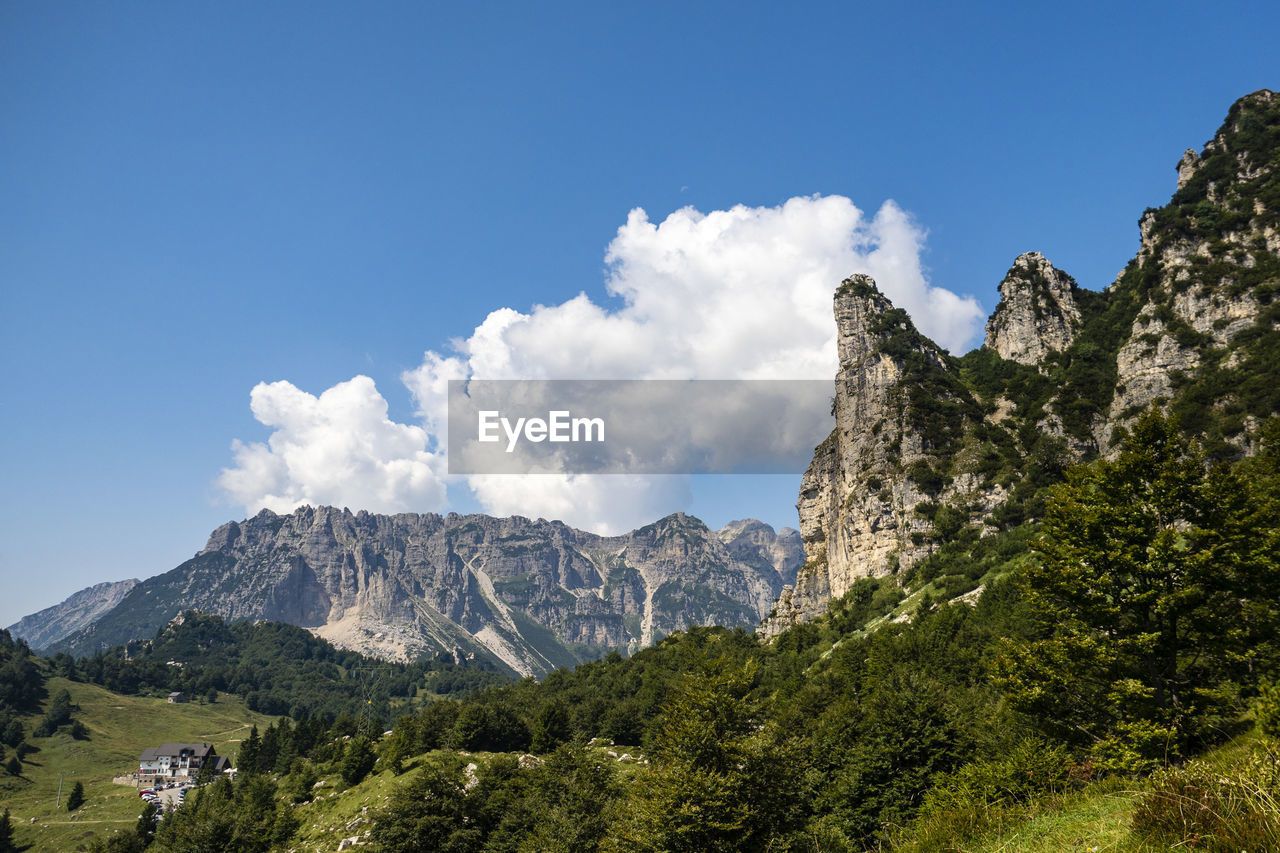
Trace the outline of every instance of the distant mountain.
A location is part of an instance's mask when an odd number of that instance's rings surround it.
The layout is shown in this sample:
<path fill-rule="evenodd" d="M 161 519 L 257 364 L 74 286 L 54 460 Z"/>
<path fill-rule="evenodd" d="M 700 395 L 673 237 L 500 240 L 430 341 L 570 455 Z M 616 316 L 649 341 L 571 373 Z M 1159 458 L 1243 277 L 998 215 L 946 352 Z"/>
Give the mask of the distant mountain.
<path fill-rule="evenodd" d="M 854 276 L 842 283 L 834 298 L 840 364 L 835 383 L 836 428 L 818 448 L 802 483 L 798 507 L 807 561 L 762 628 L 770 636 L 818 615 L 863 577 L 905 577 L 958 536 L 977 540 L 1035 519 L 1037 490 L 1059 479 L 1064 466 L 1111 453 L 1119 431 L 1153 404 L 1164 408 L 1203 443 L 1211 458 L 1228 459 L 1255 451 L 1259 426 L 1280 410 L 1280 95 L 1262 89 L 1235 102 L 1220 129 L 1199 153 L 1188 149 L 1177 165 L 1177 187 L 1168 204 L 1142 213 L 1138 254 L 1104 292 L 1085 290 L 1036 251 L 1019 255 L 1000 284 L 1001 301 L 987 324 L 985 346 L 957 359 L 918 332 L 905 312 L 893 306 L 868 276 Z"/>
<path fill-rule="evenodd" d="M 26 640 L 29 646 L 36 649 L 44 648 L 88 626 L 118 605 L 128 592 L 140 582 L 136 578 L 122 581 L 101 583 L 75 593 L 61 603 L 27 616 L 7 628 L 12 636 Z"/>
<path fill-rule="evenodd" d="M 634 651 L 677 629 L 706 624 L 755 627 L 804 559 L 796 530 L 779 533 L 758 521 L 738 522 L 718 534 L 697 519 L 679 513 L 622 536 L 605 537 L 576 530 L 559 522 L 474 515 L 381 515 L 322 507 L 305 507 L 283 517 L 269 511 L 216 529 L 202 552 L 173 570 L 140 583 L 97 620 L 41 648 L 84 655 L 134 639 L 149 637 L 181 612 L 194 609 L 233 620 L 267 619 L 305 627 L 341 647 L 392 660 L 407 660 L 444 651 L 460 660 L 478 657 L 500 662 L 519 674 L 537 674 L 599 657 L 611 650 Z"/>

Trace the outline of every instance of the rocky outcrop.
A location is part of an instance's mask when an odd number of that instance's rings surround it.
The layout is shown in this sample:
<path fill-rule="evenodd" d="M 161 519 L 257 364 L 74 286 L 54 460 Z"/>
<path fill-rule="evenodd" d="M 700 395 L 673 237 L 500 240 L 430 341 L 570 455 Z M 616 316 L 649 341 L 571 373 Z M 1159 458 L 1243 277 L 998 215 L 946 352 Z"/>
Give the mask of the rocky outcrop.
<path fill-rule="evenodd" d="M 1082 321 L 1075 297 L 1077 286 L 1072 277 L 1057 269 L 1040 252 L 1028 252 L 1018 256 L 999 286 L 1001 299 L 996 309 L 987 322 L 985 346 L 1006 359 L 1028 365 L 1039 364 L 1049 353 L 1065 351 L 1074 340 Z"/>
<path fill-rule="evenodd" d="M 113 611 L 56 646 L 79 654 L 149 635 L 183 610 L 197 609 L 232 620 L 269 619 L 302 626 L 340 646 L 389 659 L 407 660 L 444 651 L 458 659 L 480 657 L 497 660 L 520 674 L 541 674 L 616 650 L 633 651 L 692 624 L 755 625 L 766 612 L 800 559 L 787 544 L 791 538 L 755 521 L 716 534 L 697 519 L 679 513 L 623 536 L 603 537 L 550 521 L 472 515 L 381 515 L 322 507 L 304 507 L 284 517 L 268 512 L 217 528 L 200 554 L 172 571 L 140 583 Z"/>
<path fill-rule="evenodd" d="M 1275 322 L 1260 309 L 1271 300 L 1280 271 L 1280 172 L 1276 157 L 1280 131 L 1280 96 L 1263 89 L 1235 103 L 1223 127 L 1199 154 L 1189 149 L 1178 164 L 1177 190 L 1168 205 L 1143 215 L 1139 253 L 1110 290 L 1141 289 L 1141 302 L 1116 357 L 1117 385 L 1108 413 L 1104 439 L 1151 404 L 1170 402 L 1209 361 L 1211 371 L 1224 362 L 1230 369 L 1248 358 L 1235 344 L 1240 333 L 1250 329 L 1249 343 L 1275 329 Z M 1223 377 L 1216 384 L 1226 388 L 1231 381 Z"/>
<path fill-rule="evenodd" d="M 858 579 L 905 572 L 929 553 L 937 535 L 925 506 L 967 495 L 963 503 L 986 504 L 977 479 L 949 476 L 948 458 L 961 451 L 972 426 L 983 418 L 973 398 L 955 377 L 949 355 L 918 332 L 905 312 L 894 307 L 868 276 L 858 275 L 843 282 L 834 299 L 840 368 L 836 378 L 835 429 L 818 449 L 802 480 L 798 506 L 800 529 L 807 560 L 761 627 L 767 637 L 824 612 L 829 599 L 843 595 Z"/>
<path fill-rule="evenodd" d="M 61 603 L 27 616 L 10 626 L 8 630 L 13 637 L 24 639 L 34 649 L 43 649 L 89 625 L 114 608 L 139 581 L 134 578 L 122 581 L 101 583 L 75 593 Z"/>
<path fill-rule="evenodd" d="M 860 578 L 906 573 L 962 529 L 973 539 L 1032 520 L 1042 498 L 1036 495 L 1070 463 L 1113 452 L 1117 430 L 1153 404 L 1165 406 L 1220 459 L 1251 451 L 1256 425 L 1280 412 L 1280 97 L 1264 89 L 1233 104 L 1222 128 L 1199 154 L 1189 150 L 1178 163 L 1178 186 L 1169 204 L 1141 216 L 1139 253 L 1106 292 L 1085 291 L 1037 252 L 1020 255 L 1000 285 L 1001 301 L 988 323 L 985 347 L 955 360 L 917 332 L 864 275 L 843 282 L 834 298 L 840 361 L 835 383 L 836 429 L 817 449 L 802 482 L 797 505 L 807 560 L 760 628 L 767 637 L 819 615 Z"/>

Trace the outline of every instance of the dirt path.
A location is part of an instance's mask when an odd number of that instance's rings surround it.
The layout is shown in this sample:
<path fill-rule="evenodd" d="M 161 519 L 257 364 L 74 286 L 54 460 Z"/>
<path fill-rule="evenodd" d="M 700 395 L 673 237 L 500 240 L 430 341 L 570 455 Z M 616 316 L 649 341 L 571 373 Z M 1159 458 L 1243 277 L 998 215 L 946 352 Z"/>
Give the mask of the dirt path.
<path fill-rule="evenodd" d="M 243 740 L 240 738 L 232 738 L 227 736 L 240 731 L 251 729 L 251 724 L 244 724 L 235 728 L 221 732 L 202 734 L 197 736 L 204 742 L 223 741 L 238 741 Z"/>

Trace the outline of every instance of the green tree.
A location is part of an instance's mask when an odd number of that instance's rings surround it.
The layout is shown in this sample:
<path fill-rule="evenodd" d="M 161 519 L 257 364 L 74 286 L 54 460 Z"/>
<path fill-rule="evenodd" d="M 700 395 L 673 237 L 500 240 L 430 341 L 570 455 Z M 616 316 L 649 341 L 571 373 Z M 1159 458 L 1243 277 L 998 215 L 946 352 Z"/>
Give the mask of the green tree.
<path fill-rule="evenodd" d="M 416 853 L 430 850 L 439 853 L 470 853 L 481 849 L 483 840 L 476 826 L 476 800 L 467 796 L 462 761 L 450 755 L 439 762 L 429 762 L 417 777 L 394 793 L 388 805 L 373 822 L 370 835 L 377 849 L 391 853 Z"/>
<path fill-rule="evenodd" d="M 9 853 L 16 850 L 13 840 L 13 828 L 10 815 L 10 810 L 6 808 L 0 818 L 0 853 Z"/>
<path fill-rule="evenodd" d="M 530 746 L 530 731 L 518 714 L 507 702 L 466 703 L 457 717 L 452 736 L 453 746 L 471 751 L 523 751 Z"/>
<path fill-rule="evenodd" d="M 680 681 L 663 711 L 655 740 L 652 768 L 639 778 L 602 848 L 613 851 L 663 851 L 695 853 L 764 850 L 773 836 L 784 834 L 802 817 L 801 800 L 805 766 L 800 750 L 782 737 L 776 726 L 765 719 L 763 703 L 750 695 L 758 671 L 754 660 L 738 666 L 724 656 L 709 658 L 703 654 Z"/>
<path fill-rule="evenodd" d="M 868 680 L 867 695 L 847 717 L 844 744 L 832 744 L 831 752 L 843 757 L 819 799 L 820 812 L 830 810 L 839 826 L 852 838 L 862 838 L 867 844 L 888 825 L 900 824 L 909 818 L 937 774 L 952 769 L 957 763 L 958 744 L 964 740 L 954 719 L 958 714 L 951 704 L 946 688 L 933 679 L 901 664 Z"/>
<path fill-rule="evenodd" d="M 532 727 L 530 748 L 533 753 L 546 754 L 570 739 L 571 733 L 571 726 L 568 712 L 563 702 L 555 699 L 542 705 L 535 718 Z"/>
<path fill-rule="evenodd" d="M 1117 457 L 1074 470 L 1052 494 L 1035 550 L 1039 559 L 1027 569 L 1025 591 L 1039 622 L 1033 638 L 1009 646 L 1002 671 L 1011 700 L 1052 734 L 1087 747 L 1105 767 L 1142 770 L 1208 737 L 1238 712 L 1238 682 L 1248 678 L 1262 641 L 1274 635 L 1277 596 L 1275 502 L 1257 494 L 1250 480 L 1222 466 L 1207 468 L 1202 452 L 1179 433 L 1176 423 L 1152 410 L 1137 421 Z"/>
<path fill-rule="evenodd" d="M 85 800 L 84 788 L 81 782 L 76 781 L 66 801 L 66 807 L 68 811 L 74 811 L 79 808 L 84 804 Z"/>
<path fill-rule="evenodd" d="M 5 768 L 8 773 L 13 776 L 20 776 L 22 772 L 22 764 L 18 755 L 14 754 L 9 758 L 5 764 Z"/>
<path fill-rule="evenodd" d="M 570 743 L 557 748 L 533 774 L 532 795 L 538 808 L 535 821 L 517 846 L 520 853 L 578 853 L 597 850 L 607 830 L 610 807 L 619 793 L 612 763 L 597 752 L 578 744 Z"/>
<path fill-rule="evenodd" d="M 156 826 L 156 808 L 151 802 L 147 802 L 144 807 L 135 826 L 135 836 L 140 841 L 143 848 L 150 845 L 154 838 Z"/>
<path fill-rule="evenodd" d="M 71 721 L 71 712 L 72 704 L 69 691 L 62 689 L 54 696 L 44 717 L 32 735 L 36 737 L 48 737 L 55 733 L 60 726 Z"/>
<path fill-rule="evenodd" d="M 233 784 L 225 777 L 212 784 L 203 787 L 188 796 L 183 806 L 161 821 L 154 837 L 157 849 L 179 853 L 210 853 L 215 850 L 230 853 L 244 849 L 245 839 L 236 839 L 236 807 Z M 267 843 L 259 848 L 265 850 L 270 843 L 269 839 L 258 839 Z"/>
<path fill-rule="evenodd" d="M 354 785 L 363 780 L 374 767 L 377 757 L 368 738 L 362 735 L 358 735 L 347 744 L 340 767 L 341 775 L 348 785 Z"/>
<path fill-rule="evenodd" d="M 232 842 L 233 848 L 245 851 L 264 851 L 270 848 L 284 845 L 297 827 L 298 821 L 288 809 L 276 802 L 276 785 L 264 776 L 253 776 L 236 786 L 235 794 L 234 827 Z"/>
<path fill-rule="evenodd" d="M 241 775 L 251 775 L 259 771 L 259 755 L 261 747 L 261 742 L 256 724 L 251 727 L 250 735 L 242 742 L 237 754 L 236 769 Z"/>

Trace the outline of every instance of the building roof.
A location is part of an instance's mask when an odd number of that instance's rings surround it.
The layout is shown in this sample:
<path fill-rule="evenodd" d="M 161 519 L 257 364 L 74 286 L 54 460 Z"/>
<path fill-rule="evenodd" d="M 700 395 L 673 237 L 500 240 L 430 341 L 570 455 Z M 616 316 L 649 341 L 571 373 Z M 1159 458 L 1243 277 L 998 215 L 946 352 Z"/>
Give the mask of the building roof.
<path fill-rule="evenodd" d="M 164 756 L 177 757 L 185 751 L 196 757 L 203 759 L 215 754 L 212 744 L 180 743 L 165 743 L 158 747 L 144 749 L 138 761 L 152 761 Z"/>

